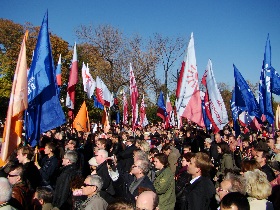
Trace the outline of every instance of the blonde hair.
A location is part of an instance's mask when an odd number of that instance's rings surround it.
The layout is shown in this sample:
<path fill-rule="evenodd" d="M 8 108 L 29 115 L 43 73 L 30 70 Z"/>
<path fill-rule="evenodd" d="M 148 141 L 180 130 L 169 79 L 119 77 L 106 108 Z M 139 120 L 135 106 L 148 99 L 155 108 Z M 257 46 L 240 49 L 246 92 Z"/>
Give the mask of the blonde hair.
<path fill-rule="evenodd" d="M 150 146 L 148 142 L 145 140 L 136 140 L 137 144 L 138 144 L 140 149 L 144 151 L 144 152 L 148 154 L 150 150 Z"/>
<path fill-rule="evenodd" d="M 272 192 L 272 188 L 271 185 L 267 179 L 267 178 L 266 174 L 258 169 L 254 169 L 253 171 L 248 171 L 244 173 L 244 176 L 246 180 L 246 191 L 249 196 L 258 199 L 267 199 L 269 195 L 270 196 Z"/>

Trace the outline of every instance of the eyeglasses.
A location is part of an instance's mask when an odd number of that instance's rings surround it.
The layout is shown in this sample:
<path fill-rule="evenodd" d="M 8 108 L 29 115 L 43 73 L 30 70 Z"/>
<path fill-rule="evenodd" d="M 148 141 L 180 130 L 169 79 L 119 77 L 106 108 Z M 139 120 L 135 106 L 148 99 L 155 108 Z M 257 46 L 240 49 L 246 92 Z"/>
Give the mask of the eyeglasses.
<path fill-rule="evenodd" d="M 223 191 L 228 193 L 230 191 L 226 190 L 225 190 L 219 187 L 218 189 L 217 187 L 217 192 L 222 192 Z"/>
<path fill-rule="evenodd" d="M 8 174 L 8 177 L 13 177 L 20 176 L 18 175 L 14 174 L 16 175 Z"/>
<path fill-rule="evenodd" d="M 135 165 L 132 165 L 132 168 L 138 167 L 140 166 Z"/>
<path fill-rule="evenodd" d="M 96 185 L 92 185 L 84 183 L 83 186 L 84 187 L 90 186 L 94 186 Z"/>

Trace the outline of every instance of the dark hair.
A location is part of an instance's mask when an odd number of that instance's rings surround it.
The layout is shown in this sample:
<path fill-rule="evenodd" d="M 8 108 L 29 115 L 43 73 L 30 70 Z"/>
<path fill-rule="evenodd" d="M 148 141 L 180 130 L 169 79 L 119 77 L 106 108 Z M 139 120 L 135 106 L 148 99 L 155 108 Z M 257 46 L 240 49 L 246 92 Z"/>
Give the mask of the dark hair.
<path fill-rule="evenodd" d="M 187 153 L 182 155 L 182 158 L 185 158 L 187 162 L 190 162 L 191 158 L 195 157 L 195 153 L 189 152 Z"/>
<path fill-rule="evenodd" d="M 27 154 L 25 155 L 27 155 L 27 159 L 30 160 L 32 159 L 34 155 L 34 151 L 33 148 L 32 148 L 28 146 L 23 146 L 19 148 L 18 151 L 20 151 L 21 150 L 23 155 Z"/>
<path fill-rule="evenodd" d="M 166 151 L 170 149 L 171 149 L 170 144 L 166 144 L 162 147 L 162 151 Z"/>
<path fill-rule="evenodd" d="M 243 161 L 242 159 L 241 166 L 241 170 L 242 172 L 253 171 L 255 169 L 260 169 L 261 167 L 259 163 L 254 159 L 248 160 L 250 159 L 244 159 Z"/>
<path fill-rule="evenodd" d="M 250 206 L 247 197 L 239 192 L 231 192 L 224 196 L 221 202 L 220 206 L 226 208 L 231 208 L 232 205 L 234 205 L 240 210 L 250 210 Z"/>
<path fill-rule="evenodd" d="M 158 155 L 159 151 L 157 148 L 151 148 L 149 152 L 150 153 L 154 154 L 157 153 Z"/>
<path fill-rule="evenodd" d="M 42 199 L 45 203 L 52 203 L 53 197 L 53 192 L 49 187 L 43 186 L 41 187 L 37 187 L 37 189 L 36 190 L 38 199 Z"/>
<path fill-rule="evenodd" d="M 56 152 L 55 151 L 56 147 L 55 143 L 51 142 L 48 142 L 48 144 L 47 142 L 45 146 L 48 146 L 50 148 L 52 153 Z"/>
<path fill-rule="evenodd" d="M 221 149 L 222 154 L 230 154 L 230 150 L 229 145 L 225 142 L 219 142 L 221 143 L 217 143 L 217 147 L 218 145 Z"/>
<path fill-rule="evenodd" d="M 155 153 L 154 158 L 157 158 L 162 165 L 163 163 L 164 168 L 168 167 L 169 166 L 168 159 L 167 155 L 166 155 L 163 153 L 158 153 L 160 154 L 156 154 Z"/>

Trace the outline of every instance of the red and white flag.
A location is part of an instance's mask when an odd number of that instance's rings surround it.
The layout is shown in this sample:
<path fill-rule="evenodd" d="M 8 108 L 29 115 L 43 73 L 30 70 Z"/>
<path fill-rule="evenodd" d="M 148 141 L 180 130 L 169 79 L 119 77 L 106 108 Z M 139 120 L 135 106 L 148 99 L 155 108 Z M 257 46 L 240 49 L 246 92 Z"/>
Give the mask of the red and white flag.
<path fill-rule="evenodd" d="M 261 128 L 261 124 L 259 124 L 259 123 L 255 116 L 250 116 L 247 111 L 243 111 L 239 116 L 239 119 L 238 117 L 240 124 L 244 127 L 248 126 L 247 125 L 251 127 L 252 129 L 257 130 Z"/>
<path fill-rule="evenodd" d="M 228 122 L 228 117 L 226 108 L 222 97 L 216 83 L 212 67 L 212 63 L 210 59 L 209 59 L 205 72 L 202 79 L 202 84 L 205 86 L 206 90 L 204 98 L 205 106 L 205 111 L 207 116 L 212 124 L 213 132 L 216 133 L 223 129 L 223 128 Z"/>
<path fill-rule="evenodd" d="M 127 125 L 128 123 L 128 104 L 127 99 L 124 91 L 123 93 L 123 124 Z"/>
<path fill-rule="evenodd" d="M 23 113 L 25 109 L 27 109 L 28 105 L 27 92 L 28 92 L 27 79 L 27 67 L 26 50 L 26 46 L 27 32 L 23 39 L 21 46 L 20 52 L 18 58 L 17 65 L 15 71 L 13 83 L 10 98 L 5 125 L 2 145 L 1 152 L 0 166 L 4 165 L 7 158 L 17 147 L 21 141 L 22 133 L 22 125 Z"/>
<path fill-rule="evenodd" d="M 89 71 L 88 63 L 87 66 L 83 63 L 82 71 L 82 75 L 83 81 L 84 90 L 87 94 L 88 98 L 90 99 L 94 93 L 94 92 L 96 85 L 96 84 Z"/>
<path fill-rule="evenodd" d="M 179 120 L 182 117 L 186 118 L 198 124 L 199 126 L 204 127 L 204 124 L 202 111 L 200 94 L 198 82 L 198 76 L 195 53 L 193 33 L 192 34 L 188 46 L 186 55 L 182 64 L 180 75 L 177 86 L 177 102 L 176 106 L 177 110 L 177 116 Z M 179 121 L 177 126 L 181 126 L 180 121 Z"/>
<path fill-rule="evenodd" d="M 137 119 L 137 106 L 136 108 L 137 102 L 139 95 L 138 91 L 134 74 L 132 67 L 132 65 L 130 62 L 130 94 L 131 98 L 132 112 L 132 128 L 134 132 L 135 128 L 135 127 Z"/>
<path fill-rule="evenodd" d="M 113 95 L 109 90 L 108 88 L 102 80 L 97 76 L 96 79 L 96 95 L 97 99 L 103 106 L 110 107 L 114 104 L 114 99 Z"/>
<path fill-rule="evenodd" d="M 144 127 L 147 125 L 148 125 L 148 121 L 146 115 L 146 111 L 144 97 L 144 93 L 143 96 L 141 103 L 140 110 L 140 124 L 143 128 Z"/>
<path fill-rule="evenodd" d="M 166 129 L 170 127 L 170 123 L 171 117 L 170 119 L 171 113 L 172 109 L 173 111 L 169 96 L 167 93 L 166 102 L 166 110 L 167 114 L 165 123 L 165 127 Z"/>
<path fill-rule="evenodd" d="M 68 115 L 72 118 L 73 117 L 73 113 L 75 102 L 75 88 L 78 81 L 78 66 L 77 55 L 76 44 L 75 42 L 73 54 L 72 65 L 70 71 L 68 84 L 66 101 L 66 105 L 69 109 Z"/>

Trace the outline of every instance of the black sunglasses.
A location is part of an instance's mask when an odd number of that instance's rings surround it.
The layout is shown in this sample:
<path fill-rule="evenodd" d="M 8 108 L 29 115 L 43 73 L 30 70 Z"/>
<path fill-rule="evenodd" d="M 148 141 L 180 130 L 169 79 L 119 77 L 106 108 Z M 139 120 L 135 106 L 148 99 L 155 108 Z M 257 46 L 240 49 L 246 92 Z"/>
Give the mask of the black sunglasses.
<path fill-rule="evenodd" d="M 16 175 L 8 174 L 8 177 L 15 177 L 20 175 Z"/>
<path fill-rule="evenodd" d="M 84 182 L 83 187 L 91 186 L 95 186 L 96 185 L 85 184 Z"/>

